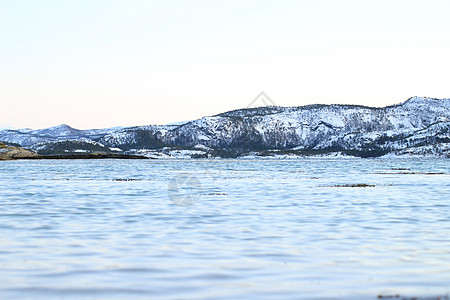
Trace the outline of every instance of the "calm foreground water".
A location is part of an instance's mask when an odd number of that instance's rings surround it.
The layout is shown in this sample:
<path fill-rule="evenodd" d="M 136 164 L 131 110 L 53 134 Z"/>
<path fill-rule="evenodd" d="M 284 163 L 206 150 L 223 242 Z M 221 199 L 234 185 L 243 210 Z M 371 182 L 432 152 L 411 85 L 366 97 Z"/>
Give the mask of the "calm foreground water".
<path fill-rule="evenodd" d="M 92 160 L 0 161 L 0 299 L 317 299 L 375 299 L 379 295 L 434 297 L 450 294 L 450 160 L 393 159 L 306 159 L 295 160 Z M 360 187 L 335 186 L 348 184 L 367 184 L 376 186 Z"/>

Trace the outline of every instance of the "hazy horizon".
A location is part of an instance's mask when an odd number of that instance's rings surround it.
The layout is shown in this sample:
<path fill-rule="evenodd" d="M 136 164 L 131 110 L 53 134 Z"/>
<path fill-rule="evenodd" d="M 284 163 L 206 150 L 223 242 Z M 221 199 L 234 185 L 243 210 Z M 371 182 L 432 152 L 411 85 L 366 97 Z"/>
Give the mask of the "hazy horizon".
<path fill-rule="evenodd" d="M 263 90 L 278 106 L 301 106 L 311 104 L 354 104 L 380 107 L 402 102 L 413 96 L 450 98 L 447 71 L 450 67 L 450 41 L 448 37 L 450 2 L 444 0 L 426 1 L 389 0 L 367 1 L 354 0 L 332 1 L 288 0 L 264 3 L 255 0 L 239 1 L 149 1 L 137 0 L 124 2 L 112 0 L 81 1 L 26 0 L 12 1 L 0 0 L 0 96 L 2 107 L 0 126 L 37 129 L 63 124 L 82 129 L 169 123 L 189 120 L 245 107 Z"/>

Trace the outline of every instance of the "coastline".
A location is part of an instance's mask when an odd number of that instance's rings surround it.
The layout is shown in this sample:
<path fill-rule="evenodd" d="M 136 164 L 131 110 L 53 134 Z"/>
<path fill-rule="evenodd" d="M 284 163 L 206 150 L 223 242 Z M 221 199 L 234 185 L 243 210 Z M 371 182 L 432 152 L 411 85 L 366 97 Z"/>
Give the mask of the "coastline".
<path fill-rule="evenodd" d="M 26 160 L 47 159 L 152 159 L 144 156 L 136 155 L 129 155 L 117 153 L 100 152 L 82 153 L 53 154 L 47 155 L 42 155 L 20 147 L 10 146 L 0 143 L 0 161 L 5 160 L 21 160 L 28 159 Z"/>

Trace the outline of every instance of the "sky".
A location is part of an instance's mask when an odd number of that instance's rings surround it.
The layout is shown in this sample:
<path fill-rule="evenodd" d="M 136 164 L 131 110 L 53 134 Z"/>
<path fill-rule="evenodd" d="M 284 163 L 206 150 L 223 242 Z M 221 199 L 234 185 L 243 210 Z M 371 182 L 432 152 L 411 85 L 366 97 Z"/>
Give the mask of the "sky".
<path fill-rule="evenodd" d="M 42 129 L 64 123 L 79 129 L 140 125 L 163 124 L 194 119 L 248 106 L 262 90 L 279 106 L 298 106 L 317 103 L 332 104 L 358 104 L 372 106 L 384 106 L 401 102 L 413 96 L 450 98 L 450 0 L 279 0 L 268 1 L 258 0 L 126 0 L 0 0 L 0 127 Z"/>

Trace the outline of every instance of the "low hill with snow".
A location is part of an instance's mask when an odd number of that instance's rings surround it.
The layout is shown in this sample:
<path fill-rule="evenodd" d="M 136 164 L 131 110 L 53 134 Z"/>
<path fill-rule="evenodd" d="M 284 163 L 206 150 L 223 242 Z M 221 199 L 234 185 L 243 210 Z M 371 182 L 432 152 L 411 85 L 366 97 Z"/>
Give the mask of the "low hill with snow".
<path fill-rule="evenodd" d="M 263 107 L 236 110 L 183 123 L 160 126 L 123 127 L 97 130 L 78 130 L 65 125 L 39 130 L 0 130 L 0 141 L 19 145 L 33 149 L 51 151 L 53 145 L 58 144 L 61 150 L 61 142 L 80 140 L 80 147 L 105 147 L 130 153 L 138 153 L 156 157 L 171 157 L 183 152 L 183 157 L 235 157 L 253 155 L 321 155 L 335 153 L 364 157 L 392 156 L 401 155 L 450 157 L 450 99 L 439 99 L 419 97 L 413 97 L 400 104 L 381 108 L 352 105 L 312 105 L 296 107 Z"/>

